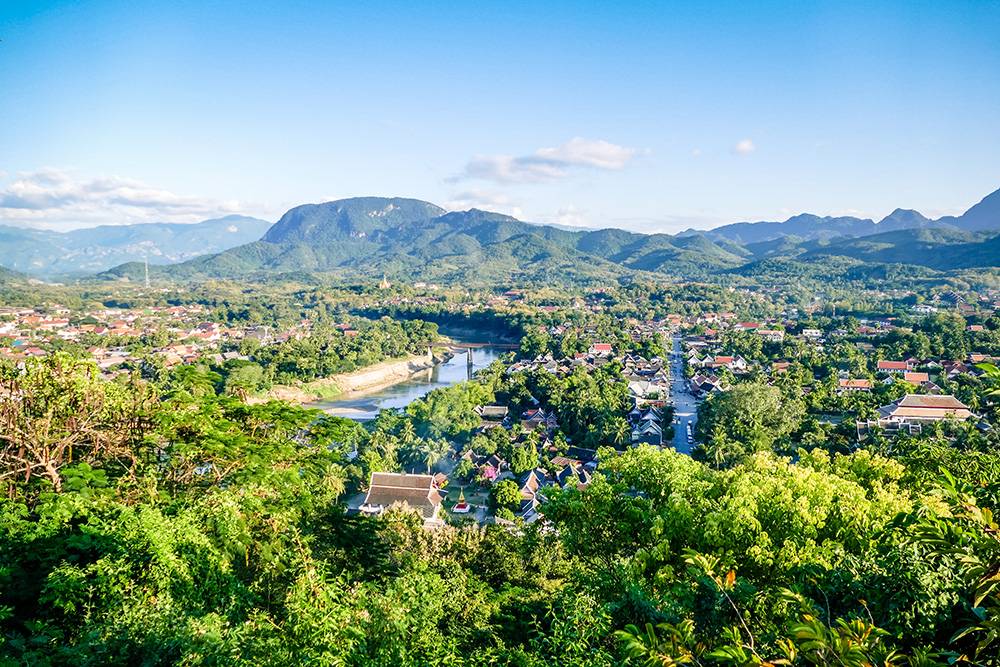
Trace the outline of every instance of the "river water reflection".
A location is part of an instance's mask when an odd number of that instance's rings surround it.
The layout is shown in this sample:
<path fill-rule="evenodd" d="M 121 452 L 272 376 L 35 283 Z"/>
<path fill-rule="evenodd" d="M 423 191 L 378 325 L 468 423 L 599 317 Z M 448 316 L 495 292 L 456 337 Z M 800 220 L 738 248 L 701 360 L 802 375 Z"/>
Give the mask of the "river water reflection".
<path fill-rule="evenodd" d="M 363 421 L 373 419 L 381 409 L 404 407 L 414 400 L 423 396 L 434 389 L 469 380 L 475 372 L 485 367 L 502 356 L 503 350 L 488 346 L 472 349 L 471 366 L 466 351 L 461 351 L 449 360 L 414 376 L 408 380 L 364 395 L 341 399 L 311 403 L 308 407 L 319 408 L 330 414 L 341 416 Z"/>

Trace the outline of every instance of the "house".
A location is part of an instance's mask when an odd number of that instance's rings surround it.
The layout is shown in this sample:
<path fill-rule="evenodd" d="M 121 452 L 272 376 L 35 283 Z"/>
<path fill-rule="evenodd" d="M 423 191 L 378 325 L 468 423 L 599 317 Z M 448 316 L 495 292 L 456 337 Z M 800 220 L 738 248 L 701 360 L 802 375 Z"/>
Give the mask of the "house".
<path fill-rule="evenodd" d="M 476 411 L 483 420 L 499 422 L 504 420 L 508 414 L 508 407 L 499 405 L 487 405 L 477 407 Z"/>
<path fill-rule="evenodd" d="M 712 375 L 698 374 L 689 379 L 688 383 L 690 389 L 694 394 L 699 396 L 722 390 L 722 381 L 716 376 Z"/>
<path fill-rule="evenodd" d="M 713 358 L 711 363 L 706 365 L 716 368 L 723 367 L 727 368 L 734 373 L 741 373 L 746 372 L 749 368 L 749 363 L 741 356 L 734 356 L 718 355 Z"/>
<path fill-rule="evenodd" d="M 644 380 L 632 381 L 628 383 L 628 390 L 631 396 L 638 399 L 655 398 L 659 398 L 669 394 L 669 387 L 665 385 Z"/>
<path fill-rule="evenodd" d="M 779 342 L 783 341 L 785 334 L 784 330 L 776 329 L 757 329 L 755 333 L 760 336 L 765 340 L 769 342 Z"/>
<path fill-rule="evenodd" d="M 497 454 L 485 455 L 480 455 L 468 448 L 462 455 L 461 459 L 469 460 L 477 470 L 480 477 L 490 482 L 496 481 L 509 467 L 508 463 L 501 457 Z"/>
<path fill-rule="evenodd" d="M 916 385 L 918 385 L 929 381 L 929 374 L 925 372 L 908 371 L 903 373 L 903 381 Z"/>
<path fill-rule="evenodd" d="M 935 383 L 931 381 L 927 381 L 920 384 L 920 389 L 922 393 L 936 395 L 941 394 L 943 390 Z"/>
<path fill-rule="evenodd" d="M 514 513 L 516 517 L 520 518 L 527 523 L 532 523 L 539 518 L 538 508 L 541 503 L 539 497 L 533 496 L 529 498 L 523 498 L 518 508 Z"/>
<path fill-rule="evenodd" d="M 838 380 L 837 393 L 856 392 L 870 392 L 872 388 L 872 381 L 865 379 L 845 379 L 843 378 Z"/>
<path fill-rule="evenodd" d="M 973 368 L 962 362 L 946 362 L 942 364 L 942 369 L 948 379 L 952 379 L 961 375 L 973 373 Z"/>
<path fill-rule="evenodd" d="M 521 420 L 522 427 L 527 430 L 535 430 L 539 428 L 553 429 L 558 426 L 558 422 L 554 413 L 548 414 L 541 408 L 534 408 L 525 411 L 522 415 Z"/>
<path fill-rule="evenodd" d="M 416 474 L 375 472 L 371 474 L 368 492 L 359 510 L 366 515 L 378 515 L 391 507 L 404 507 L 416 512 L 422 517 L 425 527 L 433 527 L 443 524 L 438 515 L 441 505 L 441 496 L 434 482 L 434 476 Z"/>
<path fill-rule="evenodd" d="M 938 395 L 934 396 L 913 394 L 908 394 L 892 403 L 879 409 L 880 421 L 884 420 L 891 423 L 904 424 L 918 424 L 934 422 L 950 419 L 965 421 L 975 416 L 968 407 L 952 395 Z"/>
<path fill-rule="evenodd" d="M 537 510 L 544 498 L 543 491 L 545 487 L 554 485 L 552 481 L 544 469 L 537 468 L 523 473 L 517 480 L 522 500 L 514 514 L 529 523 L 537 519 L 539 515 Z"/>
<path fill-rule="evenodd" d="M 904 361 L 899 361 L 879 360 L 877 363 L 877 371 L 881 374 L 900 374 L 904 373 L 912 368 L 908 362 Z"/>
<path fill-rule="evenodd" d="M 571 463 L 562 468 L 556 476 L 556 480 L 561 488 L 573 487 L 579 489 L 585 489 L 589 484 L 592 478 L 590 471 L 581 465 Z"/>
<path fill-rule="evenodd" d="M 519 489 L 523 498 L 534 498 L 545 486 L 549 486 L 553 483 L 549 478 L 547 471 L 540 468 L 536 468 L 521 474 L 518 479 Z"/>
<path fill-rule="evenodd" d="M 596 450 L 575 446 L 570 446 L 566 455 L 569 458 L 582 462 L 584 466 L 592 469 L 597 467 L 597 454 Z"/>
<path fill-rule="evenodd" d="M 612 345 L 608 343 L 593 343 L 589 349 L 589 354 L 597 356 L 608 356 L 612 355 L 613 351 Z"/>
<path fill-rule="evenodd" d="M 633 427 L 631 438 L 633 444 L 648 444 L 658 446 L 662 444 L 662 430 L 658 422 L 650 420 L 643 420 Z"/>

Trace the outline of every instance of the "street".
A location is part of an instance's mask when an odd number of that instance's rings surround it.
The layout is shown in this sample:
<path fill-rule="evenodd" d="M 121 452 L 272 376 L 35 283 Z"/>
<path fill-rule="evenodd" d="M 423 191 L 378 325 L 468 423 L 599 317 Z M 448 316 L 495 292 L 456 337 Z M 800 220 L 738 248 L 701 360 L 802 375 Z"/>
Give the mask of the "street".
<path fill-rule="evenodd" d="M 697 403 L 695 398 L 691 393 L 684 378 L 683 367 L 683 351 L 681 347 L 681 339 L 678 334 L 672 337 L 671 370 L 671 384 L 670 397 L 674 410 L 675 424 L 674 422 L 675 433 L 673 445 L 676 451 L 689 454 L 694 446 L 688 437 L 688 425 L 693 433 L 697 418 Z"/>

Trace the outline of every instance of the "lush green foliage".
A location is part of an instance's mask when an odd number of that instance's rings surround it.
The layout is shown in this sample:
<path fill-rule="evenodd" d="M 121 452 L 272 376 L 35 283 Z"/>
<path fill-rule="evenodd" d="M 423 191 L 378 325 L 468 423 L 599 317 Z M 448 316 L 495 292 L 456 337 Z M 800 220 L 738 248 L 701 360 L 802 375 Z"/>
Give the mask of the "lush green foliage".
<path fill-rule="evenodd" d="M 126 375 L 104 381 L 91 364 L 59 353 L 0 370 L 0 664 L 57 665 L 622 665 L 995 665 L 998 651 L 1000 539 L 993 509 L 1000 500 L 1000 459 L 991 436 L 970 428 L 948 437 L 935 432 L 848 448 L 811 414 L 836 402 L 822 358 L 804 353 L 773 386 L 753 376 L 705 402 L 701 417 L 712 455 L 706 463 L 665 449 L 624 447 L 622 424 L 628 403 L 616 364 L 558 376 L 542 371 L 509 376 L 498 363 L 473 382 L 436 390 L 401 411 L 384 411 L 366 426 L 281 403 L 246 404 L 241 389 L 257 380 L 253 366 L 235 365 L 224 374 L 189 364 L 150 379 Z M 538 434 L 495 427 L 480 433 L 476 407 L 498 401 L 510 406 L 514 419 L 535 401 L 558 416 L 557 452 L 572 443 L 599 447 L 600 469 L 586 488 L 546 489 L 545 524 L 502 526 L 455 525 L 428 532 L 412 514 L 392 511 L 376 519 L 348 516 L 341 507 L 377 470 L 427 471 L 457 448 L 503 455 L 518 473 L 551 463 Z M 511 518 L 522 497 L 516 481 L 493 484 L 489 500 L 500 516 Z M 950 323 L 926 323 L 929 344 L 946 346 Z M 990 405 L 995 379 L 987 372 L 971 390 Z M 736 341 L 754 359 L 785 353 Z M 474 484 L 472 466 L 454 470 L 453 478 Z"/>

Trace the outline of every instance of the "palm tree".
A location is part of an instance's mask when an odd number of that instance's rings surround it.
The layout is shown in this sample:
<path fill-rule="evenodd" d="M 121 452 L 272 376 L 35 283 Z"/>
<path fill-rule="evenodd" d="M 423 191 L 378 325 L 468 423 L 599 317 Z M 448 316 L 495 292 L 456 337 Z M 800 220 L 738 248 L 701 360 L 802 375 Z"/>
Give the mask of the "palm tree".
<path fill-rule="evenodd" d="M 627 421 L 621 417 L 615 417 L 612 419 L 611 430 L 612 440 L 616 447 L 619 448 L 627 443 L 630 439 L 631 433 L 631 429 Z"/>
<path fill-rule="evenodd" d="M 440 460 L 447 452 L 450 446 L 446 440 L 434 440 L 428 439 L 422 445 L 420 450 L 427 468 L 427 473 L 430 474 L 434 464 Z"/>
<path fill-rule="evenodd" d="M 400 440 L 405 444 L 410 444 L 414 442 L 417 436 L 413 422 L 408 419 L 404 421 L 400 430 Z"/>
<path fill-rule="evenodd" d="M 717 427 L 713 431 L 712 435 L 708 442 L 703 445 L 708 458 L 712 461 L 713 466 L 718 470 L 733 459 L 738 458 L 742 452 L 742 448 L 738 443 L 733 441 L 722 429 Z"/>

